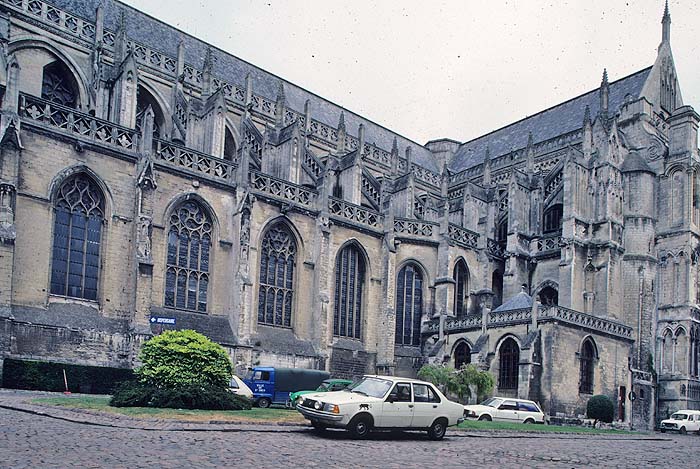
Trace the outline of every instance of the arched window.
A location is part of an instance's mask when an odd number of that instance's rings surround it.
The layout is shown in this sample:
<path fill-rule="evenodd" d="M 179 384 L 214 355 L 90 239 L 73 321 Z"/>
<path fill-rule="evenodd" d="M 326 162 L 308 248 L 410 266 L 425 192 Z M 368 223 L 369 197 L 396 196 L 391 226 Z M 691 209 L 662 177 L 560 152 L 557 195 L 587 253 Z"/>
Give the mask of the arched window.
<path fill-rule="evenodd" d="M 545 209 L 543 216 L 543 233 L 554 233 L 560 231 L 562 227 L 563 208 L 562 204 L 555 204 Z"/>
<path fill-rule="evenodd" d="M 70 70 L 59 59 L 48 64 L 43 68 L 42 85 L 42 92 L 41 97 L 54 103 L 74 108 L 77 108 L 78 102 L 78 89 L 77 84 Z"/>
<path fill-rule="evenodd" d="M 188 200 L 177 206 L 170 216 L 170 224 L 168 232 L 167 261 L 165 289 L 165 306 L 180 308 L 206 313 L 208 288 L 210 272 L 210 264 L 209 260 L 212 241 L 212 226 L 211 219 L 201 205 L 194 201 Z"/>
<path fill-rule="evenodd" d="M 397 277 L 396 296 L 396 312 L 395 345 L 401 345 L 416 346 L 420 345 L 420 331 L 422 312 L 423 293 L 422 291 L 423 283 L 422 274 L 418 267 L 412 264 L 408 264 L 401 269 Z"/>
<path fill-rule="evenodd" d="M 358 246 L 350 244 L 339 253 L 336 260 L 334 310 L 334 335 L 360 339 L 361 335 L 362 307 L 362 299 L 365 277 L 365 263 L 363 255 Z"/>
<path fill-rule="evenodd" d="M 135 128 L 140 131 L 145 113 L 150 104 L 154 114 L 153 133 L 154 138 L 161 138 L 161 132 L 164 122 L 163 114 L 157 101 L 151 93 L 142 86 L 138 86 L 137 91 L 136 123 Z"/>
<path fill-rule="evenodd" d="M 494 271 L 492 275 L 492 280 L 493 304 L 493 309 L 501 305 L 503 296 L 503 278 L 502 274 L 498 271 Z"/>
<path fill-rule="evenodd" d="M 455 349 L 454 355 L 455 369 L 459 370 L 461 368 L 466 365 L 471 363 L 471 350 L 468 343 L 464 341 L 460 342 Z"/>
<path fill-rule="evenodd" d="M 495 236 L 495 240 L 501 248 L 505 250 L 507 246 L 508 222 L 507 217 L 507 213 L 496 226 Z"/>
<path fill-rule="evenodd" d="M 499 390 L 517 390 L 518 386 L 519 364 L 519 348 L 515 340 L 509 337 L 503 341 L 500 347 L 499 358 Z"/>
<path fill-rule="evenodd" d="M 467 313 L 469 293 L 469 271 L 466 262 L 461 258 L 455 265 L 453 272 L 453 277 L 455 284 L 454 311 L 456 315 L 462 315 Z"/>
<path fill-rule="evenodd" d="M 558 291 L 551 286 L 547 286 L 540 291 L 539 294 L 540 304 L 547 306 L 554 306 L 558 305 Z"/>
<path fill-rule="evenodd" d="M 59 189 L 54 208 L 55 213 L 51 283 L 51 294 L 96 300 L 100 265 L 99 259 L 100 255 L 101 229 L 104 222 L 104 198 L 98 186 L 85 174 L 78 174 L 65 181 Z"/>
<path fill-rule="evenodd" d="M 226 127 L 225 133 L 224 148 L 224 152 L 223 156 L 225 160 L 232 161 L 236 158 L 236 146 L 234 137 L 230 130 Z"/>
<path fill-rule="evenodd" d="M 688 374 L 689 370 L 688 365 L 688 336 L 683 328 L 679 328 L 676 332 L 675 343 L 675 349 L 674 353 L 675 357 L 675 365 L 673 371 L 674 373 L 678 373 L 684 375 Z"/>
<path fill-rule="evenodd" d="M 591 339 L 586 339 L 582 345 L 580 353 L 580 379 L 579 392 L 585 394 L 592 394 L 594 385 L 594 371 L 595 349 Z"/>
<path fill-rule="evenodd" d="M 258 305 L 258 323 L 276 326 L 291 327 L 291 322 L 293 303 L 295 258 L 297 250 L 297 246 L 293 235 L 288 227 L 283 223 L 278 223 L 266 232 L 262 242 L 260 257 L 260 267 Z"/>
<path fill-rule="evenodd" d="M 672 333 L 670 329 L 666 329 L 663 336 L 661 349 L 662 353 L 661 362 L 661 368 L 663 372 L 667 373 L 672 372 L 674 359 L 673 355 L 674 347 L 674 341 Z"/>

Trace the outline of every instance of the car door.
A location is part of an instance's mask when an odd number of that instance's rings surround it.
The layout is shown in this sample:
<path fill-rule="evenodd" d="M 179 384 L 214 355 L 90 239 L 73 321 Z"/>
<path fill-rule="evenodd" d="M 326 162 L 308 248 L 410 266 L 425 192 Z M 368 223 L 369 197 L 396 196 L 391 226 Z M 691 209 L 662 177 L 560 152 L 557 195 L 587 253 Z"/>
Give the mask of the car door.
<path fill-rule="evenodd" d="M 382 412 L 380 417 L 378 426 L 388 428 L 406 428 L 411 426 L 414 409 L 414 405 L 412 397 L 411 384 L 398 382 L 387 396 L 382 404 Z"/>
<path fill-rule="evenodd" d="M 441 400 L 433 388 L 426 384 L 413 383 L 413 396 L 414 400 L 413 417 L 411 425 L 412 428 L 428 428 L 432 423 L 439 412 L 439 408 Z"/>
<path fill-rule="evenodd" d="M 517 401 L 513 400 L 505 400 L 498 408 L 496 414 L 496 420 L 499 420 L 509 422 L 515 422 L 519 421 Z"/>

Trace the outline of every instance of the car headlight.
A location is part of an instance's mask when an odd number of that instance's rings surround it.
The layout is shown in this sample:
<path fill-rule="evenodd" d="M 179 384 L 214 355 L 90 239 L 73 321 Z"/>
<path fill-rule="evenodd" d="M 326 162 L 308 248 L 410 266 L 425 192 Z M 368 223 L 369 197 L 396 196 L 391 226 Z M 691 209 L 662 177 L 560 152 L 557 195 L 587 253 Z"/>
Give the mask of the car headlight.
<path fill-rule="evenodd" d="M 339 414 L 339 406 L 334 404 L 325 404 L 324 409 L 324 411 L 329 412 L 336 414 Z"/>
<path fill-rule="evenodd" d="M 314 409 L 319 410 L 321 410 L 323 407 L 323 403 L 319 401 L 315 401 L 314 405 Z"/>

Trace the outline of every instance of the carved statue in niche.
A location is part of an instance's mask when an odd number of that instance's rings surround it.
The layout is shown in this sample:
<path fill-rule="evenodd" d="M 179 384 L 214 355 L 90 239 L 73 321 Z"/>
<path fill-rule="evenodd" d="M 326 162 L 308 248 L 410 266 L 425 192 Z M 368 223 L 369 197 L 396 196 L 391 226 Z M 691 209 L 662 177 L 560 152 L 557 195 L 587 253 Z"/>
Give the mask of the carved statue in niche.
<path fill-rule="evenodd" d="M 0 184 L 0 228 L 7 229 L 14 225 L 14 201 L 15 187 L 9 184 Z"/>
<path fill-rule="evenodd" d="M 143 215 L 139 215 L 137 239 L 137 253 L 139 260 L 150 261 L 152 257 L 152 245 L 151 241 L 152 233 L 152 221 L 151 217 Z"/>
<path fill-rule="evenodd" d="M 251 214 L 249 208 L 244 208 L 241 213 L 240 247 L 241 258 L 247 260 L 249 251 L 250 235 L 250 218 Z"/>

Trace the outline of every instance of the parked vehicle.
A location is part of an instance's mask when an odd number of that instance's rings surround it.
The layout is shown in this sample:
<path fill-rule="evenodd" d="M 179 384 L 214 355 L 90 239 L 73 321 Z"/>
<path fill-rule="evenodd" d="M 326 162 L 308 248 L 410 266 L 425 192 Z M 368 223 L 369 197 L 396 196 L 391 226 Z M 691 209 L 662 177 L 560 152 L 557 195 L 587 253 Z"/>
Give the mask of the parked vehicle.
<path fill-rule="evenodd" d="M 465 405 L 464 408 L 466 417 L 480 420 L 493 421 L 518 422 L 529 424 L 534 423 L 545 424 L 545 416 L 538 404 L 529 400 L 505 398 L 501 397 L 492 397 L 477 405 Z"/>
<path fill-rule="evenodd" d="M 315 388 L 331 376 L 327 371 L 295 368 L 255 367 L 249 371 L 244 382 L 251 390 L 253 394 L 253 401 L 258 407 L 265 408 L 273 404 L 286 404 L 290 397 L 290 393 L 302 390 Z"/>
<path fill-rule="evenodd" d="M 660 430 L 663 434 L 667 431 L 676 431 L 681 434 L 685 434 L 688 432 L 697 432 L 700 436 L 700 411 L 694 410 L 680 410 L 672 414 L 670 418 L 661 421 L 660 426 Z"/>
<path fill-rule="evenodd" d="M 303 396 L 303 400 L 296 408 L 320 432 L 328 427 L 344 428 L 356 438 L 365 438 L 375 429 L 427 430 L 429 437 L 434 440 L 442 440 L 448 426 L 456 425 L 463 420 L 464 409 L 462 405 L 449 400 L 431 383 L 405 378 L 389 376 L 365 376 L 342 391 L 310 394 Z"/>
<path fill-rule="evenodd" d="M 302 396 L 313 393 L 320 392 L 329 392 L 342 390 L 348 387 L 352 382 L 352 380 L 338 379 L 330 379 L 322 382 L 316 390 L 304 390 L 295 392 L 290 394 L 289 404 L 293 407 L 300 403 L 301 403 Z"/>
<path fill-rule="evenodd" d="M 247 398 L 251 399 L 253 398 L 253 394 L 250 388 L 237 376 L 233 375 L 230 381 L 229 386 L 229 391 Z"/>

